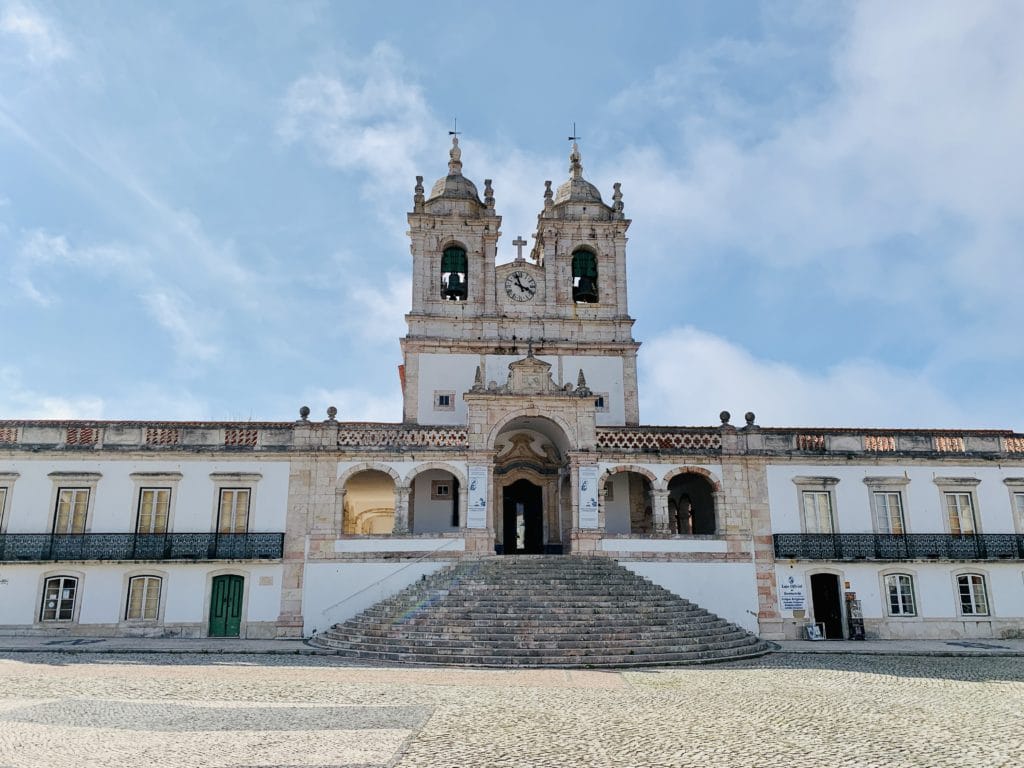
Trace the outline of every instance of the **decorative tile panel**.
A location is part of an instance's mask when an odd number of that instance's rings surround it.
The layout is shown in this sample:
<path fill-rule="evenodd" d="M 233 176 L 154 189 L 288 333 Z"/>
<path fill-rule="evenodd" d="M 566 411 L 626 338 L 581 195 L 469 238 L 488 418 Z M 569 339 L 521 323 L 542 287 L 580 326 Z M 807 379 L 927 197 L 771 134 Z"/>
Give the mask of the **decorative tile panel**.
<path fill-rule="evenodd" d="M 224 445 L 227 447 L 256 447 L 259 433 L 257 429 L 247 428 L 227 428 L 225 431 L 225 438 Z"/>
<path fill-rule="evenodd" d="M 375 425 L 364 428 L 354 428 L 350 427 L 338 429 L 338 447 L 369 448 L 440 447 L 465 448 L 468 443 L 468 430 L 464 427 L 406 427 L 402 425 Z"/>
<path fill-rule="evenodd" d="M 17 442 L 18 432 L 17 428 L 11 427 L 0 428 L 0 445 L 5 444 L 13 444 Z"/>
<path fill-rule="evenodd" d="M 160 446 L 180 444 L 180 430 L 176 428 L 147 427 L 145 431 L 145 441 L 146 445 L 153 445 Z"/>
<path fill-rule="evenodd" d="M 65 442 L 67 446 L 92 446 L 98 444 L 100 428 L 90 427 L 68 427 Z"/>
<path fill-rule="evenodd" d="M 1012 453 L 1024 453 L 1024 438 L 1020 437 L 1009 437 L 1005 439 L 1005 451 Z"/>
<path fill-rule="evenodd" d="M 939 452 L 954 452 L 961 453 L 965 450 L 963 437 L 947 436 L 935 436 L 935 449 Z"/>
<path fill-rule="evenodd" d="M 864 438 L 864 450 L 874 452 L 894 452 L 896 449 L 896 441 L 895 436 L 873 435 L 866 435 Z"/>
<path fill-rule="evenodd" d="M 825 435 L 799 434 L 797 442 L 798 450 L 805 451 L 825 451 Z"/>
<path fill-rule="evenodd" d="M 721 450 L 721 436 L 716 432 L 687 432 L 599 429 L 597 435 L 598 449 L 655 450 Z"/>

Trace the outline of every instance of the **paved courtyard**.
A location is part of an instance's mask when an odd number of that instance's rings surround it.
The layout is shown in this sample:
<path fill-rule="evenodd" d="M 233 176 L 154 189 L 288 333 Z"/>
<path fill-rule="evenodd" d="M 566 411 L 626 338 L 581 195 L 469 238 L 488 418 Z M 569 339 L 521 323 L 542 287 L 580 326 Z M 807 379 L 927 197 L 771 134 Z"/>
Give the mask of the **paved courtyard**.
<path fill-rule="evenodd" d="M 759 660 L 698 668 L 634 672 L 574 671 L 499 671 L 352 667 L 326 657 L 173 655 L 12 654 L 0 657 L 0 767 L 141 765 L 148 766 L 673 766 L 1024 766 L 1024 659 L 775 654 Z"/>

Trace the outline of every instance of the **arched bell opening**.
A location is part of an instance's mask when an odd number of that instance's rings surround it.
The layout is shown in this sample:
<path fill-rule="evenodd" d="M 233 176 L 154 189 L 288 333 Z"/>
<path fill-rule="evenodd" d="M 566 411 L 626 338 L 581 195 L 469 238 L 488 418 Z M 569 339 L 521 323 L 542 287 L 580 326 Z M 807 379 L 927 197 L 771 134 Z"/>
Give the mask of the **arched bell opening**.
<path fill-rule="evenodd" d="M 715 487 L 704 475 L 686 472 L 675 476 L 668 482 L 669 498 L 669 526 L 672 533 L 679 534 L 710 535 L 717 533 L 717 526 L 715 508 Z"/>
<path fill-rule="evenodd" d="M 453 245 L 444 249 L 441 262 L 441 298 L 450 301 L 465 301 L 468 297 L 468 262 L 466 253 L 464 249 Z"/>
<path fill-rule="evenodd" d="M 383 471 L 370 469 L 359 472 L 349 477 L 345 484 L 342 533 L 353 535 L 390 535 L 394 531 L 396 502 L 395 495 L 396 486 L 394 479 Z"/>
<path fill-rule="evenodd" d="M 604 496 L 605 530 L 607 534 L 623 534 L 642 535 L 654 533 L 652 487 L 650 479 L 637 472 L 627 471 L 620 471 L 610 474 L 606 479 L 603 490 Z"/>
<path fill-rule="evenodd" d="M 598 292 L 598 268 L 596 255 L 587 249 L 578 249 L 572 255 L 573 301 L 579 303 L 597 303 L 599 299 Z"/>
<path fill-rule="evenodd" d="M 409 529 L 413 534 L 454 532 L 460 528 L 460 522 L 462 499 L 462 483 L 453 473 L 443 469 L 431 468 L 418 472 L 411 480 L 409 502 Z"/>

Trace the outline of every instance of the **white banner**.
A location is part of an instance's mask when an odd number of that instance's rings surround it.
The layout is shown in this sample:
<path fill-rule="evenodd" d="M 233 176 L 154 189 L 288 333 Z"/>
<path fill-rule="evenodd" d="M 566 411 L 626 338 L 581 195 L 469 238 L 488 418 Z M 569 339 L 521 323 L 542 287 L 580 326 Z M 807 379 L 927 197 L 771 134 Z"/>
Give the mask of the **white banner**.
<path fill-rule="evenodd" d="M 484 466 L 468 466 L 468 495 L 467 528 L 487 528 L 487 502 L 488 468 L 485 464 Z"/>
<path fill-rule="evenodd" d="M 579 467 L 579 528 L 584 529 L 590 529 L 597 528 L 599 524 L 598 508 L 598 485 L 599 467 L 587 465 Z"/>

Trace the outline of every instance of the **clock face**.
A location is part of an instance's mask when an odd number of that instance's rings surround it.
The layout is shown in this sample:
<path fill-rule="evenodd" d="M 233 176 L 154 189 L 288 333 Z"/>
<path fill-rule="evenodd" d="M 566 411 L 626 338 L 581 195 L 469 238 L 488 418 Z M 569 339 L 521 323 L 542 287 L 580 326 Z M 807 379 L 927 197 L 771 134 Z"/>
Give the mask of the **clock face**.
<path fill-rule="evenodd" d="M 521 270 L 516 270 L 509 275 L 505 281 L 505 289 L 508 296 L 514 301 L 523 302 L 529 301 L 536 295 L 537 287 L 536 281 L 528 272 Z"/>

